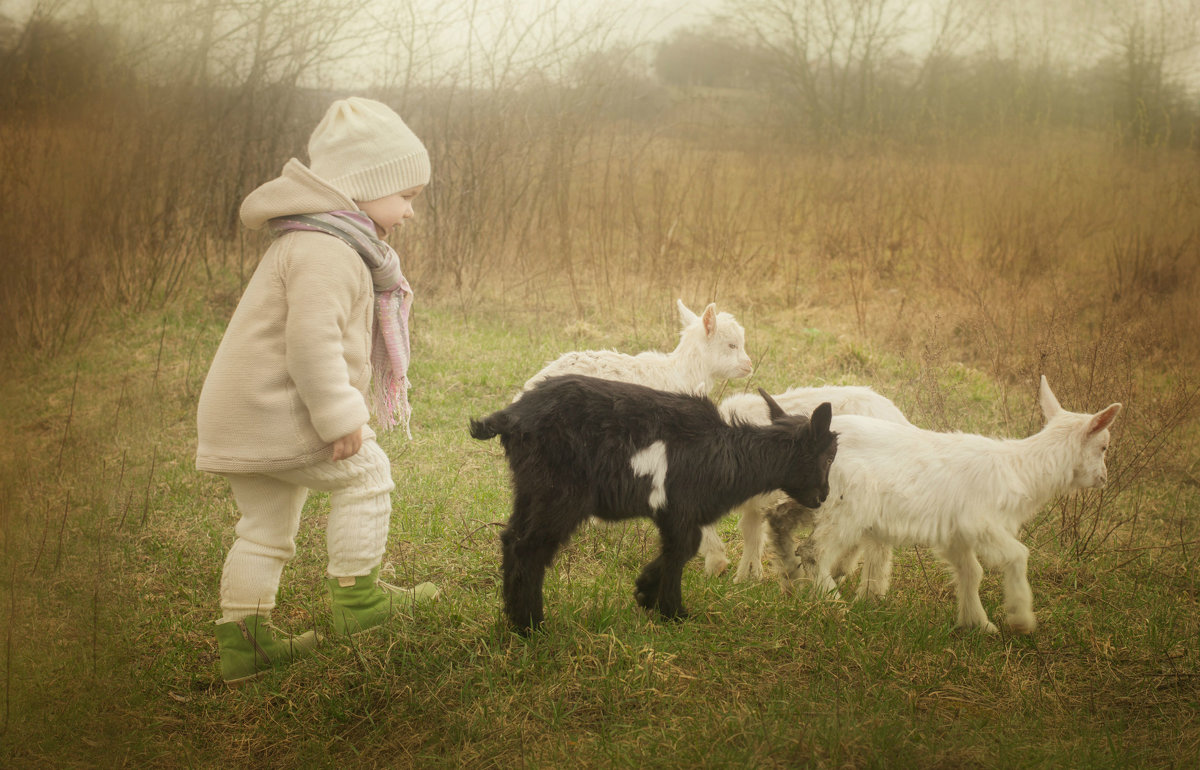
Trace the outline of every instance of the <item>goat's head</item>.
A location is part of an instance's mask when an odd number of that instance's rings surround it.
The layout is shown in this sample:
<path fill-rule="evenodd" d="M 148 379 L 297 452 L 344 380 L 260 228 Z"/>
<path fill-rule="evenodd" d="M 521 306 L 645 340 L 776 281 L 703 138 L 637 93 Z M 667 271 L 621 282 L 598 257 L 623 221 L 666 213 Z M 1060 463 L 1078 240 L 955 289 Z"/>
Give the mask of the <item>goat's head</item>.
<path fill-rule="evenodd" d="M 829 402 L 822 403 L 813 412 L 811 418 L 800 415 L 788 415 L 767 392 L 760 388 L 759 392 L 767 403 L 772 425 L 783 427 L 794 434 L 798 442 L 805 447 L 804 458 L 799 464 L 789 485 L 782 490 L 800 504 L 811 509 L 819 508 L 829 495 L 829 474 L 837 452 L 837 434 L 830 430 L 832 408 Z"/>
<path fill-rule="evenodd" d="M 681 300 L 677 300 L 682 327 L 681 334 L 682 342 L 696 348 L 701 358 L 704 370 L 717 379 L 734 379 L 748 376 L 753 370 L 752 362 L 745 350 L 745 330 L 729 313 L 717 313 L 715 304 L 710 303 L 699 317 L 684 305 Z"/>
<path fill-rule="evenodd" d="M 1114 403 L 1096 414 L 1084 414 L 1069 412 L 1062 408 L 1043 374 L 1040 381 L 1039 402 L 1048 425 L 1055 423 L 1061 424 L 1067 446 L 1073 460 L 1071 488 L 1078 489 L 1103 487 L 1107 481 L 1106 455 L 1110 440 L 1109 428 L 1122 408 L 1121 403 Z"/>

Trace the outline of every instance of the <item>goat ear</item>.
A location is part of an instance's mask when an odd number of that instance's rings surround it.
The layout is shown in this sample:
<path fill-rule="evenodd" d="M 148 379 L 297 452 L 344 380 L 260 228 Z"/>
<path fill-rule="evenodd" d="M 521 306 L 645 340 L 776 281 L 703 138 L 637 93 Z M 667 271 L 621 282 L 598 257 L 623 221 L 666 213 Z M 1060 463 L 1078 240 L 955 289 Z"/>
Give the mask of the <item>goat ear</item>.
<path fill-rule="evenodd" d="M 1089 437 L 1109 427 L 1118 415 L 1122 407 L 1121 403 L 1114 403 L 1102 411 L 1092 416 L 1089 422 L 1086 435 Z"/>
<path fill-rule="evenodd" d="M 1045 375 L 1041 376 L 1039 391 L 1039 403 L 1043 412 L 1045 419 L 1049 420 L 1062 411 L 1062 408 L 1054 394 L 1051 390 Z"/>
<path fill-rule="evenodd" d="M 710 303 L 705 309 L 702 317 L 705 332 L 707 336 L 711 337 L 715 331 L 716 327 L 716 317 L 717 313 L 715 303 Z"/>
<path fill-rule="evenodd" d="M 767 404 L 770 418 L 772 422 L 782 417 L 786 416 L 786 413 L 772 397 L 762 387 L 757 390 Z"/>
<path fill-rule="evenodd" d="M 697 320 L 698 316 L 685 305 L 682 301 L 682 299 L 677 299 L 677 306 L 681 323 L 686 326 Z"/>
<path fill-rule="evenodd" d="M 829 433 L 832 415 L 832 407 L 830 402 L 822 402 L 813 412 L 811 418 L 811 427 L 814 436 L 823 436 Z"/>

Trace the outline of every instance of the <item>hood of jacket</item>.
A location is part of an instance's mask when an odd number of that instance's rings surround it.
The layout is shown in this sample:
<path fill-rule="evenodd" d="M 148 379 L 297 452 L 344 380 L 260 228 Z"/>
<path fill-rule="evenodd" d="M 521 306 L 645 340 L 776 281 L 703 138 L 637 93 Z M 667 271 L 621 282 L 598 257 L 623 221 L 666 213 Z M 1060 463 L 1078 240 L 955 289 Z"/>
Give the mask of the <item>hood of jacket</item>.
<path fill-rule="evenodd" d="M 312 214 L 343 210 L 357 210 L 358 206 L 345 194 L 315 174 L 296 158 L 287 161 L 280 176 L 258 187 L 245 198 L 240 209 L 240 217 L 245 226 L 253 230 L 262 229 L 269 220 L 277 217 L 301 214 Z"/>

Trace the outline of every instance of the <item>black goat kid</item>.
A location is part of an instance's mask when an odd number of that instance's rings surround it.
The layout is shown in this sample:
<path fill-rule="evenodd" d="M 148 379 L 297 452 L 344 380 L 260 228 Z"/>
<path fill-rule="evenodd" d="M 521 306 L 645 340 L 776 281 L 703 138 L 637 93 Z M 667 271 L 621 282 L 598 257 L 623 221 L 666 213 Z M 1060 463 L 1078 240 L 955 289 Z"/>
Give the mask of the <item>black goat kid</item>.
<path fill-rule="evenodd" d="M 760 392 L 769 405 L 771 425 L 727 424 L 707 398 L 582 376 L 548 378 L 508 407 L 469 424 L 472 437 L 483 440 L 500 435 L 512 473 L 514 496 L 512 516 L 501 535 L 504 609 L 519 633 L 526 634 L 543 622 L 543 583 L 545 571 L 569 536 L 592 515 L 610 521 L 636 517 L 652 518 L 660 532 L 662 553 L 644 568 L 636 582 L 635 598 L 644 609 L 656 609 L 667 619 L 687 618 L 680 592 L 684 565 L 698 550 L 702 529 L 754 495 L 781 489 L 806 508 L 818 508 L 828 494 L 828 473 L 836 453 L 836 435 L 830 431 L 831 405 L 821 404 L 811 417 L 786 415 L 764 390 Z"/>

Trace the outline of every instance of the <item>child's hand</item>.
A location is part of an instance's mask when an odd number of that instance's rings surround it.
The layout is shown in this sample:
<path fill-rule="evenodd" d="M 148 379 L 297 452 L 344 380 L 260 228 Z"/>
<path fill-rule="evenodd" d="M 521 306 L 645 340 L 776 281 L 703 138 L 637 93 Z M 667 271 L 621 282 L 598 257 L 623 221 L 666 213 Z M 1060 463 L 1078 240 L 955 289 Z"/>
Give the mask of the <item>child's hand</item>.
<path fill-rule="evenodd" d="M 353 433 L 336 440 L 333 444 L 333 455 L 332 460 L 335 462 L 351 457 L 357 453 L 361 447 L 362 443 L 362 429 L 361 427 Z"/>

